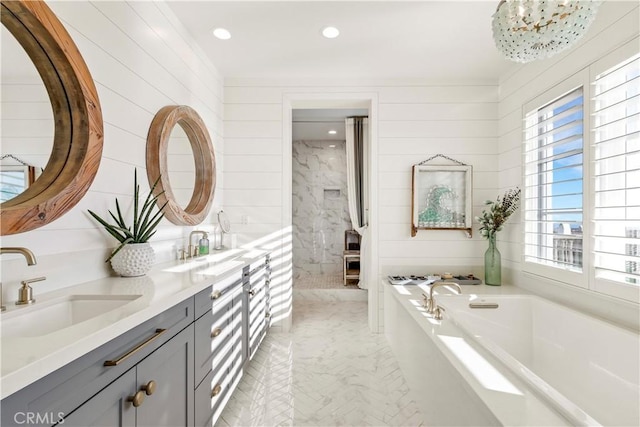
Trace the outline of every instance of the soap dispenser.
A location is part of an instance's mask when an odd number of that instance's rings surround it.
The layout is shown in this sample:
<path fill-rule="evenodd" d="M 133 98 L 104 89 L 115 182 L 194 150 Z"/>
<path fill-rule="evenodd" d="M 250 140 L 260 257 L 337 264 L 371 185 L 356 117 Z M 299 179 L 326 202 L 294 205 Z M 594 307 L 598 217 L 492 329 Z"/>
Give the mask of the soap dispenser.
<path fill-rule="evenodd" d="M 213 240 L 214 250 L 219 250 L 223 249 L 222 246 L 222 234 L 221 230 L 219 226 L 215 226 L 213 236 Z"/>
<path fill-rule="evenodd" d="M 209 244 L 208 235 L 205 233 L 203 233 L 203 237 L 199 240 L 199 255 L 205 255 L 209 254 Z"/>

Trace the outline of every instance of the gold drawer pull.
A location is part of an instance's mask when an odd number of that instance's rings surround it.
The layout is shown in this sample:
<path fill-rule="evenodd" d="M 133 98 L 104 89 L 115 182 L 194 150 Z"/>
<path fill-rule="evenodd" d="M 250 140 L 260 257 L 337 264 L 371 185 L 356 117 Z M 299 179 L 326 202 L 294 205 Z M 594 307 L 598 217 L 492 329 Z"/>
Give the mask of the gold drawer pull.
<path fill-rule="evenodd" d="M 211 336 L 211 338 L 214 338 L 220 335 L 222 331 L 222 329 L 220 328 L 216 328 L 212 331 Z"/>
<path fill-rule="evenodd" d="M 139 351 L 144 347 L 150 344 L 156 340 L 164 334 L 168 330 L 158 328 L 153 335 L 124 354 L 118 358 L 114 360 L 108 360 L 104 362 L 104 366 L 116 366 L 120 364 Z"/>
<path fill-rule="evenodd" d="M 155 392 L 157 383 L 153 380 L 150 380 L 146 385 L 142 385 L 141 387 L 141 391 L 143 391 L 149 396 L 153 394 Z"/>
<path fill-rule="evenodd" d="M 127 399 L 128 402 L 132 402 L 133 406 L 137 407 L 141 406 L 144 401 L 145 397 L 145 393 L 142 391 L 137 391 L 133 396 L 129 396 Z"/>
<path fill-rule="evenodd" d="M 211 397 L 215 397 L 216 396 L 221 392 L 222 388 L 220 384 L 218 383 L 213 389 L 212 388 Z"/>
<path fill-rule="evenodd" d="M 214 300 L 218 299 L 221 295 L 221 291 L 219 290 L 215 290 L 211 295 L 211 300 Z"/>

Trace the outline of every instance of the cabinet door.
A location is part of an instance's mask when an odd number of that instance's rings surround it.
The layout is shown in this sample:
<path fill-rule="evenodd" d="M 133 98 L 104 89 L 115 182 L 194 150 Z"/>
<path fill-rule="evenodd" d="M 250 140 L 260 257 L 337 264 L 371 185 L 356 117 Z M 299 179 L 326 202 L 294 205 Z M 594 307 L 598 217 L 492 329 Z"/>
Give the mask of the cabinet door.
<path fill-rule="evenodd" d="M 133 368 L 101 391 L 66 417 L 61 425 L 72 427 L 134 427 L 136 419 L 135 407 L 128 401 L 128 397 L 133 395 L 136 391 L 136 377 L 135 368 Z"/>
<path fill-rule="evenodd" d="M 193 323 L 142 361 L 137 366 L 137 386 L 138 390 L 142 389 L 153 381 L 154 385 L 153 390 L 148 389 L 147 395 L 144 401 L 137 409 L 137 427 L 158 427 L 193 426 L 193 400 L 194 380 Z"/>

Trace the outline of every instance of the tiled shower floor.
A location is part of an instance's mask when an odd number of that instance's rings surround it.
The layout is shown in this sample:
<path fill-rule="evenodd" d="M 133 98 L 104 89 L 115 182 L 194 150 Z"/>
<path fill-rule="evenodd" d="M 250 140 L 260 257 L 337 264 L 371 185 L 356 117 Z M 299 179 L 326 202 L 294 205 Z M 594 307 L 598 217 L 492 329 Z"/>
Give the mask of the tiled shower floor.
<path fill-rule="evenodd" d="M 367 324 L 367 302 L 339 301 L 300 301 L 293 304 L 293 327 L 290 333 L 269 333 L 248 368 L 218 422 L 217 426 L 419 426 L 424 425 L 422 416 L 410 395 L 409 390 L 384 335 L 370 333 Z"/>

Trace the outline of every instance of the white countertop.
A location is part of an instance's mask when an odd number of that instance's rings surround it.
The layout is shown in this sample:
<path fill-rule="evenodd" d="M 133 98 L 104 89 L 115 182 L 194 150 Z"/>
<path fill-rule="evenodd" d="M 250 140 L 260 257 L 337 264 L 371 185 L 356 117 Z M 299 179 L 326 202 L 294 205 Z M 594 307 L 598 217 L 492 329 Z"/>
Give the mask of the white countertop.
<path fill-rule="evenodd" d="M 420 285 L 390 285 L 384 278 L 385 294 L 392 295 L 408 313 L 451 364 L 503 425 L 547 425 L 551 426 L 570 425 L 567 420 L 554 411 L 505 366 L 474 342 L 462 329 L 458 328 L 446 312 L 442 321 L 436 320 L 426 314 L 426 310 L 422 306 L 422 293 L 427 294 L 430 286 Z M 482 285 L 465 285 L 461 287 L 463 296 L 468 298 L 477 295 L 521 295 L 530 293 L 518 287 L 508 285 L 492 286 Z M 489 389 L 479 380 L 491 374 L 496 378 L 502 378 L 517 389 L 516 394 L 498 393 Z M 434 292 L 438 299 L 457 298 L 452 291 L 440 286 Z M 453 339 L 466 351 L 455 351 L 446 344 Z M 471 360 L 465 357 L 474 354 Z"/>
<path fill-rule="evenodd" d="M 56 332 L 37 337 L 3 337 L 1 333 L 2 318 L 30 308 L 7 305 L 7 311 L 0 315 L 0 352 L 1 356 L 0 383 L 0 399 L 4 398 L 62 367 L 201 291 L 215 282 L 232 274 L 243 266 L 256 261 L 267 253 L 256 250 L 232 249 L 185 261 L 174 261 L 157 265 L 145 276 L 131 278 L 109 277 L 76 285 L 45 294 L 37 294 L 35 306 L 50 300 L 70 295 L 140 295 L 140 297 L 116 309 Z"/>

